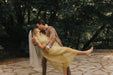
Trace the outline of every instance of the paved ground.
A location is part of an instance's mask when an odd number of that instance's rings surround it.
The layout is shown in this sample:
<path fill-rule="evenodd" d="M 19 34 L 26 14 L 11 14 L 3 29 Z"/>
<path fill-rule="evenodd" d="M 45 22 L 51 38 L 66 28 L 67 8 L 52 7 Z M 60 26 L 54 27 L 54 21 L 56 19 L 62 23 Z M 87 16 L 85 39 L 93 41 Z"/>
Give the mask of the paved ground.
<path fill-rule="evenodd" d="M 71 71 L 72 75 L 113 75 L 113 49 L 112 51 L 110 50 L 100 50 L 100 51 L 92 53 L 92 56 L 90 57 L 85 56 L 81 55 L 78 55 L 75 59 L 75 60 L 70 67 L 71 67 Z M 33 67 L 30 67 L 29 64 L 29 60 L 30 59 L 26 58 L 22 60 L 21 60 L 6 64 L 1 64 L 0 67 L 0 75 L 42 75 L 41 72 L 40 72 L 33 70 Z M 49 62 L 48 65 L 47 75 L 63 75 L 63 74 L 59 72 L 52 68 L 53 67 L 49 65 Z"/>

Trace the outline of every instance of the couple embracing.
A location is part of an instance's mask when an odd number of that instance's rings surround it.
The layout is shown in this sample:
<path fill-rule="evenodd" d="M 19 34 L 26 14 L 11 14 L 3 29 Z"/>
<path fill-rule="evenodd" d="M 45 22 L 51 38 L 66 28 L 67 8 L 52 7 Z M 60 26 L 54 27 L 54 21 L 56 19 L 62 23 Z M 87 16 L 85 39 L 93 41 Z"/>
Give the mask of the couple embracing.
<path fill-rule="evenodd" d="M 59 39 L 58 35 L 56 31 L 52 26 L 47 26 L 49 25 L 45 24 L 44 20 L 39 20 L 36 25 L 37 27 L 38 28 L 34 28 L 30 31 L 29 36 L 30 39 L 29 40 L 30 56 L 30 64 L 34 66 L 32 67 L 36 67 L 37 65 L 37 69 L 43 68 L 42 69 L 43 72 L 41 73 L 44 75 L 46 75 L 46 67 L 47 61 L 57 70 L 64 73 L 64 75 L 71 75 L 70 68 L 69 70 L 69 66 L 73 61 L 74 59 L 77 54 L 79 55 L 80 54 L 90 56 L 90 54 L 93 50 L 93 48 L 92 46 L 89 50 L 85 51 L 81 51 L 67 47 L 63 47 L 63 46 L 60 39 Z M 41 63 L 42 60 L 42 65 Z"/>

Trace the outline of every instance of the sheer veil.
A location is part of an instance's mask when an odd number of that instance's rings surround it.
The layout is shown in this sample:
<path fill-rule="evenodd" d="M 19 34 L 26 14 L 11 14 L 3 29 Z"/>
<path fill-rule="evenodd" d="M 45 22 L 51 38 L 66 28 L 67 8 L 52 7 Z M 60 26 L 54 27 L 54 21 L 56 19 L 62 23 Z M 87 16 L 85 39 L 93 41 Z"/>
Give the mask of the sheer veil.
<path fill-rule="evenodd" d="M 30 62 L 30 66 L 34 67 L 34 70 L 41 71 L 42 69 L 40 68 L 42 68 L 41 64 L 41 60 L 42 56 L 40 50 L 41 49 L 37 46 L 34 46 L 32 42 L 32 30 L 30 30 L 29 35 L 29 53 L 30 59 L 29 57 Z"/>

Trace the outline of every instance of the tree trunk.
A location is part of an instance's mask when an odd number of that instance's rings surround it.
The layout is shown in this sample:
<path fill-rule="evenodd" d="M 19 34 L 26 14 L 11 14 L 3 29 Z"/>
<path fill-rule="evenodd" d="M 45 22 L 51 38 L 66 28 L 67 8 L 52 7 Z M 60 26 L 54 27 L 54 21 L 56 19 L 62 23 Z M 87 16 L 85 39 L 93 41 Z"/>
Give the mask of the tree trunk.
<path fill-rule="evenodd" d="M 91 39 L 86 42 L 82 50 L 85 50 L 90 44 L 100 33 L 106 26 L 107 25 L 102 25 L 104 26 L 100 26 L 102 27 L 96 31 L 96 32 Z"/>
<path fill-rule="evenodd" d="M 28 8 L 28 26 L 30 23 L 30 8 Z"/>
<path fill-rule="evenodd" d="M 56 11 L 52 10 L 54 11 L 51 11 L 51 15 L 49 20 L 49 24 L 51 24 L 52 25 L 56 17 Z"/>
<path fill-rule="evenodd" d="M 45 9 L 44 16 L 44 20 L 46 23 L 46 11 Z"/>
<path fill-rule="evenodd" d="M 41 12 L 41 8 L 40 8 L 37 14 L 37 18 L 36 16 L 37 20 Z"/>
<path fill-rule="evenodd" d="M 76 46 L 76 49 L 79 49 L 79 45 L 80 39 L 80 34 L 78 34 L 78 38 Z"/>

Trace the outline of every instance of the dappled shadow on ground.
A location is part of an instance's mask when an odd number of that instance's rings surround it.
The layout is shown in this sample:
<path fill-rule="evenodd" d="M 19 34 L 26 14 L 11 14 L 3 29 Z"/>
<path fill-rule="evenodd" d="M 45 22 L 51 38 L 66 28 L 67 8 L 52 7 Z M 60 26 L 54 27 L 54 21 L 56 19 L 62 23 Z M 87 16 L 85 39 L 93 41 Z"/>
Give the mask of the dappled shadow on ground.
<path fill-rule="evenodd" d="M 89 57 L 83 55 L 79 55 L 77 56 L 76 57 L 74 61 L 70 66 L 72 75 L 113 75 L 113 50 L 98 50 L 100 51 L 95 50 L 92 54 L 92 55 L 93 56 Z M 4 62 L 0 62 L 0 75 L 42 75 L 42 72 L 40 71 L 33 70 L 35 69 L 33 67 L 29 66 L 29 58 L 15 58 L 17 59 L 5 60 Z M 63 75 L 63 74 L 57 71 L 48 63 L 47 68 L 48 68 L 47 71 L 47 75 Z"/>

